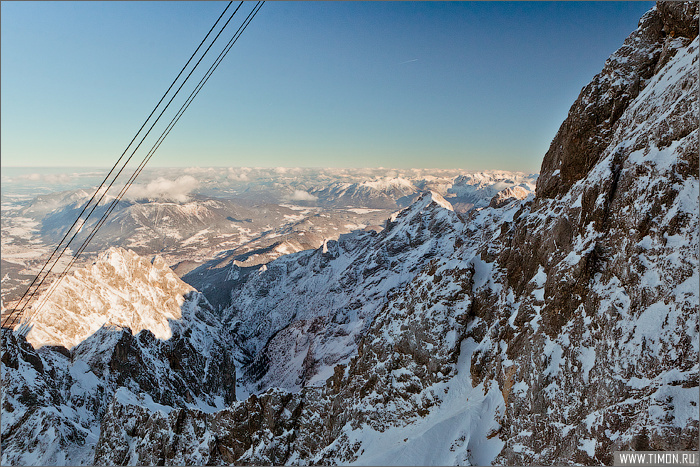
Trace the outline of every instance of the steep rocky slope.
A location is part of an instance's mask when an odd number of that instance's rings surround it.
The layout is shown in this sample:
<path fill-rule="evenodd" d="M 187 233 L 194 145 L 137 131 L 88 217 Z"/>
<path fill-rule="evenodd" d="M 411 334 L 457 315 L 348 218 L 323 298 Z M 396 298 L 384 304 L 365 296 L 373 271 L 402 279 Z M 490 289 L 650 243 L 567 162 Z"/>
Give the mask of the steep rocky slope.
<path fill-rule="evenodd" d="M 222 408 L 235 401 L 235 368 L 231 359 L 228 341 L 221 334 L 220 321 L 203 296 L 182 282 L 158 258 L 152 263 L 126 250 L 112 249 L 91 267 L 77 271 L 66 279 L 35 319 L 29 335 L 36 349 L 23 338 L 3 331 L 2 381 L 2 463 L 26 465 L 63 465 L 92 464 L 96 445 L 110 442 L 101 438 L 104 415 L 114 405 L 134 405 L 167 412 L 184 408 L 211 411 Z M 123 419 L 119 419 L 118 428 L 129 430 Z"/>
<path fill-rule="evenodd" d="M 535 200 L 524 209 L 494 242 L 481 248 L 481 257 L 497 266 L 497 280 L 506 286 L 499 294 L 488 289 L 476 290 L 473 296 L 486 334 L 471 363 L 477 380 L 494 378 L 509 396 L 501 434 L 508 443 L 496 461 L 510 463 L 557 463 L 569 460 L 584 463 L 611 463 L 613 450 L 638 449 L 696 449 L 698 426 L 698 207 L 697 4 L 661 3 L 641 19 L 640 27 L 610 59 L 601 73 L 582 92 L 545 157 Z M 597 122 L 593 131 L 581 121 Z M 493 315 L 494 308 L 506 311 Z"/>
<path fill-rule="evenodd" d="M 232 293 L 232 304 L 217 321 L 195 292 L 183 308 L 183 324 L 186 308 L 201 316 L 210 334 L 232 346 L 195 361 L 216 377 L 210 386 L 192 378 L 193 400 L 165 400 L 166 394 L 180 390 L 173 381 L 161 395 L 149 387 L 142 369 L 121 379 L 105 375 L 120 374 L 122 356 L 141 350 L 142 361 L 168 363 L 161 374 L 165 382 L 191 366 L 170 362 L 166 353 L 177 333 L 168 342 L 105 329 L 75 348 L 69 357 L 47 347 L 35 351 L 20 339 L 4 338 L 8 351 L 3 356 L 3 463 L 60 462 L 202 464 L 262 463 L 269 464 L 348 463 L 367 464 L 611 464 L 613 450 L 697 449 L 699 411 L 698 240 L 698 4 L 660 3 L 642 18 L 638 28 L 582 91 L 546 154 L 534 197 L 504 192 L 492 198 L 492 205 L 460 217 L 439 195 L 428 193 L 389 220 L 384 231 L 349 234 L 318 249 L 285 256 L 254 273 L 241 276 Z M 221 395 L 225 408 L 212 398 L 231 386 L 225 354 L 237 359 L 245 390 L 256 393 L 239 401 Z M 27 438 L 40 440 L 28 450 L 45 457 L 21 457 Z M 64 375 L 84 369 L 89 376 L 69 383 Z M 95 345 L 121 335 L 128 345 Z M 105 349 L 99 358 L 90 357 L 94 349 Z M 109 394 L 96 400 L 80 394 Z"/>
<path fill-rule="evenodd" d="M 463 224 L 446 201 L 436 193 L 428 192 L 415 203 L 388 220 L 385 229 L 379 233 L 373 231 L 345 234 L 337 241 L 329 241 L 321 248 L 287 256 L 269 264 L 248 278 L 241 288 L 234 291 L 233 304 L 223 315 L 240 349 L 236 359 L 247 367 L 241 377 L 254 384 L 257 390 L 273 386 L 295 391 L 304 386 L 321 384 L 333 374 L 333 367 L 339 363 L 346 363 L 357 350 L 356 343 L 372 322 L 384 303 L 404 287 L 411 277 L 437 255 L 452 249 Z"/>
<path fill-rule="evenodd" d="M 135 333 L 148 328 L 158 339 L 168 339 L 172 335 L 170 321 L 179 321 L 182 316 L 181 308 L 185 301 L 185 295 L 195 290 L 180 280 L 165 264 L 161 257 L 157 257 L 151 262 L 133 252 L 118 248 L 112 248 L 106 252 L 91 266 L 77 270 L 73 274 L 66 276 L 49 298 L 45 298 L 46 294 L 38 297 L 36 303 L 41 306 L 32 321 L 32 328 L 27 335 L 27 340 L 36 347 L 43 345 L 59 345 L 70 349 L 84 340 L 106 324 L 128 327 Z"/>

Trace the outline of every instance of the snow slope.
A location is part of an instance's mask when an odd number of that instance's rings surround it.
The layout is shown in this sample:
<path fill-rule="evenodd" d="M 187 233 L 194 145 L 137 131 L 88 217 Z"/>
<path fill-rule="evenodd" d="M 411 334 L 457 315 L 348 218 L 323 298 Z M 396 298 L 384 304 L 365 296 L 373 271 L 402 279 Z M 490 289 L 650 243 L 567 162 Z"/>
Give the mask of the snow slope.
<path fill-rule="evenodd" d="M 355 352 L 357 340 L 392 294 L 403 287 L 413 274 L 437 254 L 452 246 L 463 224 L 448 204 L 438 193 L 428 192 L 419 200 L 390 219 L 382 232 L 358 232 L 341 236 L 338 241 L 329 241 L 321 248 L 288 255 L 271 263 L 249 278 L 243 287 L 234 291 L 231 307 L 223 312 L 240 349 L 236 359 L 244 367 L 242 381 L 254 383 L 253 391 L 273 386 L 295 391 L 306 385 L 321 385 L 332 374 L 334 365 L 348 360 Z"/>

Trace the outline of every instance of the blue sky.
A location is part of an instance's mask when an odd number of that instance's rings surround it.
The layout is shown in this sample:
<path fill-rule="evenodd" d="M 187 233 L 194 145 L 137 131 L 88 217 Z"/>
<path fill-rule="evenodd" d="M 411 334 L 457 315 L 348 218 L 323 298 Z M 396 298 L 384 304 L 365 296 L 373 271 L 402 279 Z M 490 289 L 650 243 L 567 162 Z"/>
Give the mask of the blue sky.
<path fill-rule="evenodd" d="M 422 167 L 538 171 L 547 147 L 580 91 L 602 67 L 606 58 L 617 49 L 653 2 L 267 2 L 155 156 L 150 166 Z M 111 166 L 224 7 L 224 2 L 1 2 L 1 162 L 3 166 Z"/>

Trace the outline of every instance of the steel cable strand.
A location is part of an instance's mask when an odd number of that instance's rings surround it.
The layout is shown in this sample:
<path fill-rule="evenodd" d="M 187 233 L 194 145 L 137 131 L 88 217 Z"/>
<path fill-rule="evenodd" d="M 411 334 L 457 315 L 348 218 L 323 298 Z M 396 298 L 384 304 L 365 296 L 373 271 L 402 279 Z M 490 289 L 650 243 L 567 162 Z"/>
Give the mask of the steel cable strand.
<path fill-rule="evenodd" d="M 163 109 L 144 136 L 107 187 L 86 217 L 83 223 L 84 225 L 105 196 L 116 180 L 121 174 L 128 164 L 160 119 L 206 55 L 243 4 L 242 0 L 236 9 L 231 15 L 224 25 L 200 58 Z M 64 247 L 52 266 L 36 287 L 30 297 L 18 313 L 14 315 L 11 327 L 13 327 L 17 321 L 22 315 L 28 304 L 34 296 L 65 252 L 69 245 L 77 235 L 77 231 L 68 243 Z M 75 262 L 72 260 L 70 266 Z"/>
<path fill-rule="evenodd" d="M 36 315 L 48 300 L 50 296 L 56 289 L 75 262 L 85 249 L 97 232 L 104 224 L 111 213 L 146 165 L 153 156 L 164 140 L 198 94 L 216 69 L 242 34 L 261 8 L 265 1 L 259 1 L 239 28 L 201 80 L 164 131 L 141 163 L 137 168 L 128 181 L 112 202 L 107 210 L 93 229 L 87 239 L 83 243 L 59 277 L 52 285 L 32 314 L 26 320 L 27 324 Z"/>
<path fill-rule="evenodd" d="M 224 10 L 202 40 L 158 102 L 118 159 L 85 205 L 63 237 L 35 277 L 24 293 L 16 303 L 15 309 L 21 309 L 14 317 L 21 316 L 27 304 L 33 297 L 43 283 L 43 279 L 29 297 L 25 306 L 20 308 L 22 302 L 57 252 L 72 230 L 78 223 L 90 204 L 95 198 L 104 185 L 121 161 L 141 132 L 175 84 L 217 25 L 232 3 L 232 1 L 227 4 Z M 46 277 L 56 265 L 67 248 L 85 224 L 90 215 L 89 213 L 76 232 L 63 249 L 60 255 L 46 273 Z M 2 324 L 3 327 L 7 326 L 10 316 L 8 316 Z M 14 326 L 17 318 L 14 318 L 10 326 Z"/>

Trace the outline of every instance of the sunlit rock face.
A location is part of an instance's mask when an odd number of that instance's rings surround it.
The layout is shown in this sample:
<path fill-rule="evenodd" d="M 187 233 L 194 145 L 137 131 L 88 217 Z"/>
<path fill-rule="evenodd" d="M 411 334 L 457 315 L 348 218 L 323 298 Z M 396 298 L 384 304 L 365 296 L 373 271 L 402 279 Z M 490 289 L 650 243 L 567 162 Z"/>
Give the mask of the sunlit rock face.
<path fill-rule="evenodd" d="M 513 201 L 518 200 L 522 200 L 526 198 L 530 195 L 529 191 L 519 186 L 515 186 L 513 187 L 509 187 L 497 193 L 491 200 L 488 207 L 497 208 L 501 207 Z"/>
<path fill-rule="evenodd" d="M 91 267 L 76 271 L 46 305 L 47 314 L 36 320 L 32 330 L 35 347 L 21 337 L 3 331 L 2 386 L 3 390 L 2 421 L 2 463 L 25 465 L 70 465 L 93 464 L 96 446 L 108 441 L 101 441 L 110 408 L 120 404 L 145 410 L 169 413 L 183 408 L 209 412 L 222 409 L 235 401 L 235 367 L 231 358 L 230 339 L 222 335 L 221 321 L 203 295 L 184 284 L 158 257 L 152 262 L 126 250 L 112 249 Z M 114 426 L 124 430 L 126 418 L 114 419 Z M 60 319 L 50 321 L 52 314 Z"/>
<path fill-rule="evenodd" d="M 32 320 L 32 328 L 26 339 L 36 347 L 44 345 L 60 345 L 70 349 L 90 336 L 104 325 L 128 327 L 135 333 L 147 328 L 157 339 L 169 339 L 172 335 L 171 322 L 182 319 L 182 307 L 185 302 L 185 295 L 193 291 L 192 287 L 180 280 L 159 256 L 152 261 L 120 248 L 110 248 L 92 266 L 77 270 L 64 278 L 52 294 L 38 297 L 36 303 L 42 305 Z"/>

